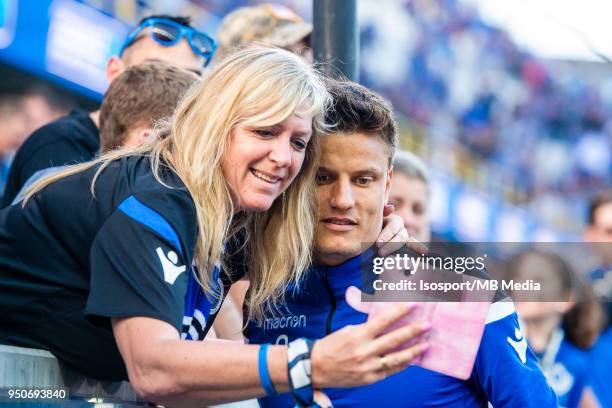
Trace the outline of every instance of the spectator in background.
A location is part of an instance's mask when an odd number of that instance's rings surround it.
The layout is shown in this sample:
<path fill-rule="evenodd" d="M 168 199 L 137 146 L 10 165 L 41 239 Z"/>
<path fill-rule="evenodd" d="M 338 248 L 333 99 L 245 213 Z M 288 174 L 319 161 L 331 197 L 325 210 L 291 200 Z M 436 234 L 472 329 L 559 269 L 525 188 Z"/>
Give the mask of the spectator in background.
<path fill-rule="evenodd" d="M 586 350 L 592 346 L 601 328 L 603 317 L 603 312 L 589 286 L 579 281 L 569 265 L 560 257 L 555 254 L 533 251 L 520 253 L 512 259 L 509 267 L 510 279 L 520 283 L 529 281 L 541 283 L 541 291 L 537 299 L 531 294 L 513 293 L 517 311 L 522 322 L 529 344 L 540 360 L 540 364 L 550 384 L 557 394 L 560 406 L 569 408 L 588 407 L 599 407 L 592 388 L 589 356 Z"/>
<path fill-rule="evenodd" d="M 28 179 L 36 172 L 45 168 L 83 162 L 92 159 L 100 148 L 99 131 L 99 111 L 89 113 L 82 110 L 74 110 L 69 114 L 35 131 L 18 151 L 11 167 L 3 200 L 2 206 L 9 205 Z M 119 56 L 113 56 L 107 63 L 106 74 L 109 83 L 128 67 L 150 60 L 162 60 L 200 74 L 205 63 L 212 58 L 216 45 L 212 38 L 194 29 L 190 24 L 189 17 L 151 16 L 142 20 L 137 28 L 128 36 Z"/>
<path fill-rule="evenodd" d="M 106 153 L 111 150 L 122 147 L 137 147 L 145 141 L 152 129 L 156 121 L 171 116 L 178 103 L 190 86 L 197 82 L 199 77 L 193 73 L 176 66 L 160 61 L 149 61 L 128 68 L 119 75 L 111 84 L 104 97 L 100 111 L 100 153 Z M 66 166 L 57 166 L 40 170 L 30 177 L 12 204 L 21 201 L 24 193 L 28 188 L 43 177 L 62 169 Z"/>
<path fill-rule="evenodd" d="M 612 122 L 606 118 L 612 118 L 612 77 L 599 69 L 601 64 L 560 64 L 536 58 L 517 45 L 510 34 L 479 15 L 478 10 L 471 2 L 452 0 L 395 2 L 360 2 L 359 17 L 362 34 L 360 41 L 361 82 L 387 95 L 397 111 L 409 116 L 404 122 L 412 128 L 406 134 L 414 146 L 422 144 L 433 163 L 504 201 L 530 204 L 529 210 L 539 222 L 550 222 L 575 231 L 580 227 L 586 197 L 612 183 Z"/>
<path fill-rule="evenodd" d="M 4 186 L 8 177 L 8 174 L 14 151 L 20 146 L 26 136 L 27 121 L 20 107 L 20 96 L 16 95 L 7 95 L 0 98 L 0 192 L 4 190 Z"/>
<path fill-rule="evenodd" d="M 589 277 L 592 281 L 595 294 L 603 300 L 607 313 L 607 327 L 598 339 L 595 345 L 590 352 L 592 360 L 591 368 L 593 376 L 593 387 L 603 407 L 612 407 L 612 390 L 610 386 L 612 378 L 612 328 L 610 324 L 612 317 L 612 207 L 612 189 L 599 192 L 590 202 L 588 214 L 588 223 L 584 230 L 584 240 L 593 244 L 593 249 L 600 257 L 601 267 L 591 273 Z"/>
<path fill-rule="evenodd" d="M 162 119 L 170 117 L 181 99 L 190 87 L 198 81 L 199 77 L 195 74 L 175 66 L 159 61 L 144 63 L 128 68 L 113 81 L 105 95 L 100 110 L 100 148 L 101 154 L 122 147 L 136 147 L 145 142 L 156 122 Z"/>
<path fill-rule="evenodd" d="M 219 43 L 218 58 L 222 59 L 233 50 L 251 42 L 259 43 L 263 45 L 280 47 L 300 55 L 312 63 L 312 52 L 310 46 L 310 37 L 312 30 L 312 24 L 304 22 L 302 18 L 286 6 L 278 4 L 262 4 L 255 6 L 238 8 L 225 16 L 217 33 Z"/>
<path fill-rule="evenodd" d="M 612 221 L 612 189 L 608 189 L 600 192 L 594 196 L 590 203 L 588 211 L 588 222 L 584 229 L 583 236 L 585 241 L 594 244 L 593 249 L 600 258 L 601 267 L 591 274 L 591 278 L 594 282 L 595 291 L 599 296 L 610 298 L 612 291 Z"/>
<path fill-rule="evenodd" d="M 431 237 L 428 214 L 429 195 L 428 178 L 427 170 L 425 165 L 418 157 L 411 153 L 406 151 L 398 151 L 393 162 L 393 179 L 389 196 L 389 203 L 395 206 L 395 213 L 402 217 L 405 227 L 411 236 L 421 242 L 426 242 L 430 241 Z"/>
<path fill-rule="evenodd" d="M 26 137 L 38 128 L 67 114 L 74 106 L 74 102 L 69 98 L 54 90 L 48 86 L 41 83 L 32 86 L 25 91 L 21 99 L 21 107 L 26 117 L 28 126 L 27 130 Z"/>
<path fill-rule="evenodd" d="M 15 151 L 20 147 L 30 133 L 39 127 L 67 113 L 67 101 L 45 86 L 37 85 L 26 90 L 25 94 L 16 94 L 6 95 L 0 98 L 0 198 L 4 190 Z"/>

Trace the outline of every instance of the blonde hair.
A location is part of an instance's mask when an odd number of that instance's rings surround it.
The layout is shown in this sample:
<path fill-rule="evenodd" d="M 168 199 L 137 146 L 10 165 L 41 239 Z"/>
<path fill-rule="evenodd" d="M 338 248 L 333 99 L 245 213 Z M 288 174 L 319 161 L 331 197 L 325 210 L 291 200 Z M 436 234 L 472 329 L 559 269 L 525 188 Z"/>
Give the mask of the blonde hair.
<path fill-rule="evenodd" d="M 315 177 L 318 154 L 318 135 L 325 130 L 324 113 L 330 103 L 330 97 L 320 76 L 298 56 L 280 49 L 259 47 L 241 50 L 231 55 L 208 74 L 202 82 L 192 88 L 183 99 L 168 124 L 157 129 L 145 145 L 110 152 L 93 161 L 71 167 L 36 183 L 28 190 L 24 204 L 38 191 L 57 180 L 100 164 L 92 182 L 91 191 L 95 194 L 94 185 L 97 177 L 110 162 L 124 156 L 139 155 L 150 155 L 152 172 L 161 184 L 161 166 L 168 166 L 180 177 L 195 203 L 199 231 L 194 260 L 199 269 L 201 285 L 207 293 L 211 293 L 210 281 L 215 262 L 221 258 L 224 242 L 240 231 L 244 231 L 248 243 L 249 269 L 251 285 L 248 297 L 249 317 L 260 321 L 268 307 L 274 308 L 282 297 L 287 284 L 299 282 L 304 271 L 309 267 L 316 218 L 315 195 Z M 284 193 L 267 212 L 244 214 L 234 220 L 234 206 L 221 167 L 221 162 L 232 130 L 239 126 L 268 126 L 280 123 L 294 113 L 313 116 L 313 136 L 307 146 L 302 169 Z"/>

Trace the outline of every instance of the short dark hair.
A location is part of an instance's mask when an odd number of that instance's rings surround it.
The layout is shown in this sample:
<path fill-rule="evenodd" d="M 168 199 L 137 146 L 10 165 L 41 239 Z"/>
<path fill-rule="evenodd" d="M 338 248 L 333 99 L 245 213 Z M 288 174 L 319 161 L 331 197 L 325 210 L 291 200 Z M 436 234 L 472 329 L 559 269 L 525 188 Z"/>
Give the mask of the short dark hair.
<path fill-rule="evenodd" d="M 337 80 L 327 79 L 328 90 L 332 97 L 332 106 L 326 112 L 326 122 L 330 127 L 331 132 L 363 133 L 381 138 L 387 147 L 389 156 L 389 164 L 391 164 L 397 144 L 397 128 L 390 105 L 379 95 L 363 86 L 347 80 Z"/>
<path fill-rule="evenodd" d="M 105 152 L 122 146 L 129 132 L 138 126 L 153 126 L 155 122 L 171 115 L 180 100 L 189 88 L 200 78 L 191 72 L 162 61 L 155 60 L 142 63 L 128 68 L 112 82 L 104 97 L 100 111 L 100 131 L 101 151 Z"/>
<path fill-rule="evenodd" d="M 588 207 L 587 220 L 588 224 L 593 225 L 595 224 L 595 214 L 599 208 L 607 204 L 612 203 L 612 189 L 606 189 L 595 194 L 592 198 L 590 202 Z"/>
<path fill-rule="evenodd" d="M 139 22 L 138 25 L 142 24 L 145 20 L 152 18 L 161 18 L 173 21 L 179 24 L 190 28 L 194 28 L 192 25 L 191 17 L 189 16 L 177 16 L 162 14 L 153 14 L 155 15 L 150 15 L 142 18 Z"/>

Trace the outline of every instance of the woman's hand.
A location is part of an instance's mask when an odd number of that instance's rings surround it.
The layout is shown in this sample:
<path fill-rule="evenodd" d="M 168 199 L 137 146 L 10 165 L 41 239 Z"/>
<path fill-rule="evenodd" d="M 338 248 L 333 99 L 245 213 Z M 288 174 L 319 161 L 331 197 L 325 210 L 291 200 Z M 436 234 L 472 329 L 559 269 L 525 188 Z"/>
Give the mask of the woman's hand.
<path fill-rule="evenodd" d="M 416 338 L 428 330 L 429 324 L 410 324 L 386 333 L 385 331 L 415 307 L 410 304 L 401 304 L 396 308 L 390 309 L 370 319 L 365 323 L 359 325 L 347 326 L 340 330 L 331 334 L 316 342 L 311 354 L 312 373 L 311 375 L 312 383 L 315 388 L 336 387 L 350 387 L 364 385 L 375 382 L 404 369 L 417 357 L 427 350 L 428 344 L 424 342 L 418 342 L 410 347 L 398 350 L 397 348 L 408 341 Z"/>
<path fill-rule="evenodd" d="M 428 248 L 414 238 L 410 237 L 409 233 L 404 226 L 403 221 L 400 216 L 393 214 L 394 209 L 393 205 L 387 204 L 384 209 L 383 228 L 377 239 L 378 254 L 384 257 L 400 249 L 405 245 L 409 248 L 421 254 L 427 254 Z"/>

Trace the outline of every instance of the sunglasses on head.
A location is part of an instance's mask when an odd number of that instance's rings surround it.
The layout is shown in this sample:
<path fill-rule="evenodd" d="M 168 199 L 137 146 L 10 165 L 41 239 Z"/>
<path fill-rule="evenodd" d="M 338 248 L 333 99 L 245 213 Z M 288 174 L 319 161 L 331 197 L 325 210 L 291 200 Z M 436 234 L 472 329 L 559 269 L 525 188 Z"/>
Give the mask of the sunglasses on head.
<path fill-rule="evenodd" d="M 168 19 L 154 17 L 146 19 L 128 36 L 121 49 L 119 55 L 123 54 L 124 50 L 133 44 L 143 36 L 138 37 L 146 28 L 150 28 L 149 34 L 153 40 L 164 46 L 172 46 L 178 43 L 184 36 L 195 55 L 203 57 L 205 60 L 204 66 L 208 65 L 216 50 L 217 44 L 213 38 L 206 34 Z"/>

